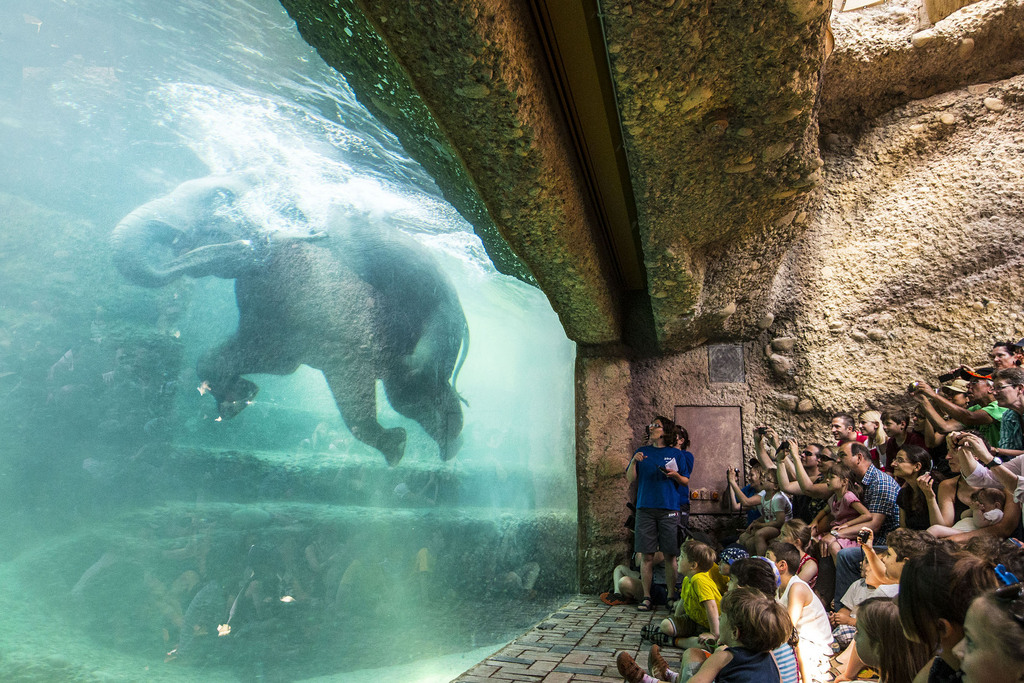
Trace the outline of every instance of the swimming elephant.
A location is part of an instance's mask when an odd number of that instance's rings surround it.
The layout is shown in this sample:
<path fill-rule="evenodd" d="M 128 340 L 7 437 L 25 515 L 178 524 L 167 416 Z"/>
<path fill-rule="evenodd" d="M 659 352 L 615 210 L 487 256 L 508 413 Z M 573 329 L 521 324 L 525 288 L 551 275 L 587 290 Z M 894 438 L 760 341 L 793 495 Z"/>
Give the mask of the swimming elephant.
<path fill-rule="evenodd" d="M 418 422 L 438 444 L 443 460 L 455 456 L 464 419 L 454 383 L 468 350 L 468 326 L 454 287 L 423 247 L 398 231 L 335 213 L 325 233 L 283 237 L 251 223 L 237 209 L 237 199 L 251 188 L 251 180 L 244 175 L 212 176 L 183 183 L 173 191 L 136 209 L 116 226 L 110 238 L 116 266 L 129 281 L 148 287 L 159 287 L 183 275 L 234 278 L 239 317 L 238 330 L 222 344 L 203 353 L 196 367 L 202 387 L 216 398 L 221 418 L 235 417 L 254 397 L 259 387 L 240 375 L 252 373 L 290 374 L 302 363 L 323 371 L 343 419 L 355 437 L 382 452 L 390 465 L 398 464 L 405 450 L 406 432 L 401 428 L 383 429 L 376 417 L 376 379 L 382 380 L 389 403 L 397 412 Z"/>

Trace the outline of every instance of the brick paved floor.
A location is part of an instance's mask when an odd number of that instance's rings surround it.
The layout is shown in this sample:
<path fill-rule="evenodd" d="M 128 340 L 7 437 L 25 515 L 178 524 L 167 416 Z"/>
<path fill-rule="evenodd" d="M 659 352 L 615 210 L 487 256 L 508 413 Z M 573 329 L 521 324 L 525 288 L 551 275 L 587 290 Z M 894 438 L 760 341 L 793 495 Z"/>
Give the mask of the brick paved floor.
<path fill-rule="evenodd" d="M 657 623 L 668 614 L 663 605 L 657 612 L 638 612 L 635 605 L 608 607 L 596 596 L 578 595 L 525 634 L 457 678 L 457 683 L 504 683 L 508 682 L 557 683 L 606 681 L 623 681 L 616 671 L 615 654 L 617 650 L 626 650 L 636 657 L 639 664 L 646 667 L 649 644 L 641 644 L 640 631 L 643 626 L 653 621 Z"/>

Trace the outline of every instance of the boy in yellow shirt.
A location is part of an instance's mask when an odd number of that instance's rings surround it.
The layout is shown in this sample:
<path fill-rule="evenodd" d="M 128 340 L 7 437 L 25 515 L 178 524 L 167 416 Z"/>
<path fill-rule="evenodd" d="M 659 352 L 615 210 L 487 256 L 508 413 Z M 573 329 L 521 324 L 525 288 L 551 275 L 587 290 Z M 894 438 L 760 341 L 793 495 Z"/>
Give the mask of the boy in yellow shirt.
<path fill-rule="evenodd" d="M 700 647 L 700 641 L 717 641 L 719 634 L 719 611 L 722 595 L 710 572 L 716 561 L 714 548 L 690 538 L 683 544 L 678 560 L 678 569 L 683 578 L 679 600 L 675 604 L 672 617 L 662 620 L 659 631 L 644 634 L 655 643 L 661 645 L 674 645 L 681 648 Z"/>

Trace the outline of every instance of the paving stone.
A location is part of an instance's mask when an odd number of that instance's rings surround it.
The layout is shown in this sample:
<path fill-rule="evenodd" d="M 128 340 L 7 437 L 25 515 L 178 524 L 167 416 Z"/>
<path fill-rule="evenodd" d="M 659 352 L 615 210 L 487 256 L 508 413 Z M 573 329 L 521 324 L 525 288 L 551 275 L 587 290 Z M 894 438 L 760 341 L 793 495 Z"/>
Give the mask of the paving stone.
<path fill-rule="evenodd" d="M 572 673 L 577 674 L 601 675 L 603 673 L 603 669 L 599 667 L 590 667 L 565 664 L 561 664 L 554 669 L 555 671 Z"/>
<path fill-rule="evenodd" d="M 542 683 L 570 683 L 573 677 L 571 673 L 557 672 L 551 672 L 549 675 L 542 679 Z"/>
<path fill-rule="evenodd" d="M 632 605 L 612 607 L 605 605 L 595 596 L 577 596 L 540 622 L 537 627 L 520 637 L 456 679 L 457 683 L 574 683 L 621 682 L 613 659 L 617 650 L 625 650 L 638 655 L 638 661 L 646 661 L 646 652 L 641 654 L 640 628 L 661 617 L 651 613 L 638 613 Z"/>
<path fill-rule="evenodd" d="M 529 658 L 502 656 L 493 656 L 488 659 L 488 663 L 494 662 L 503 662 L 530 665 L 536 660 Z"/>
<path fill-rule="evenodd" d="M 524 667 L 516 665 L 501 667 L 496 676 L 514 676 L 513 680 L 518 681 L 539 681 L 547 672 L 542 672 L 532 671 Z"/>

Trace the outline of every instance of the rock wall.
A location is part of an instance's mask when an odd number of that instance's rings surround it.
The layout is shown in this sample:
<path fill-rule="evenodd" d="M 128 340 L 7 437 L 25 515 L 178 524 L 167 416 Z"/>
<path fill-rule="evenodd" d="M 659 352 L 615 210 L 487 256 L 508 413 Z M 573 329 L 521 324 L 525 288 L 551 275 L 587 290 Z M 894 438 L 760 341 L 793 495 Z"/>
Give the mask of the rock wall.
<path fill-rule="evenodd" d="M 827 151 L 826 184 L 821 206 L 805 236 L 795 244 L 776 281 L 777 312 L 774 330 L 790 332 L 797 338 L 792 373 L 775 384 L 812 401 L 820 415 L 841 408 L 859 408 L 901 400 L 904 385 L 918 376 L 929 379 L 962 363 L 981 364 L 994 339 L 1019 339 L 1022 331 L 1020 267 L 1024 246 L 1019 237 L 1024 211 L 1024 169 L 1019 162 L 1024 143 L 1023 76 L 1005 81 L 979 85 L 913 102 L 879 118 L 874 128 L 859 138 L 834 137 Z"/>
<path fill-rule="evenodd" d="M 826 65 L 820 99 L 819 125 L 824 133 L 855 129 L 869 125 L 874 118 L 913 99 L 923 98 L 986 80 L 1004 79 L 1024 72 L 1024 4 L 1019 0 L 982 0 L 959 10 L 932 25 L 920 15 L 921 3 L 914 0 L 893 0 L 880 5 L 855 12 L 833 13 L 831 23 L 836 46 Z"/>
<path fill-rule="evenodd" d="M 973 86 L 910 103 L 878 118 L 873 128 L 857 138 L 847 134 L 830 136 L 824 150 L 823 187 L 805 233 L 793 244 L 775 278 L 759 338 L 744 345 L 747 385 L 709 383 L 706 347 L 672 355 L 617 364 L 608 360 L 587 359 L 578 363 L 578 419 L 582 426 L 578 435 L 581 530 L 581 581 L 585 590 L 606 590 L 612 568 L 624 555 L 627 488 L 623 473 L 632 449 L 643 441 L 643 427 L 654 413 L 671 415 L 674 405 L 735 405 L 742 406 L 745 456 L 753 456 L 752 429 L 763 421 L 802 441 L 829 442 L 828 418 L 834 411 L 859 411 L 898 402 L 909 406 L 904 387 L 915 378 L 930 380 L 962 363 L 982 365 L 993 340 L 1024 337 L 1024 282 L 1020 277 L 1024 256 L 1024 163 L 1024 75 L 1007 80 Z"/>

